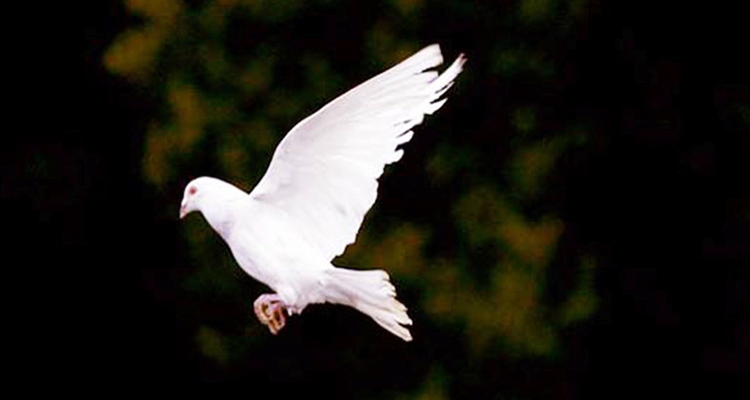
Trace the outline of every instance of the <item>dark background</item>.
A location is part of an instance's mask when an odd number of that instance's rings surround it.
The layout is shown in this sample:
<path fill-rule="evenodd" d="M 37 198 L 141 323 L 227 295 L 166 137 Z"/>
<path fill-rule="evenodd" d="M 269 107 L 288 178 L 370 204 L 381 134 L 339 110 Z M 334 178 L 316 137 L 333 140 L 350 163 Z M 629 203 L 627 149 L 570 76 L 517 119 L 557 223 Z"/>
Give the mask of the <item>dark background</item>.
<path fill-rule="evenodd" d="M 750 121 L 746 22 L 739 10 L 719 2 L 690 6 L 682 3 L 586 2 L 584 18 L 566 20 L 563 2 L 552 2 L 543 22 L 525 24 L 516 2 L 421 2 L 421 7 L 399 21 L 396 2 L 354 4 L 335 1 L 312 3 L 268 20 L 240 14 L 226 31 L 225 47 L 233 54 L 253 53 L 259 46 L 274 49 L 282 67 L 273 71 L 284 91 L 305 89 L 295 81 L 294 57 L 311 50 L 329 62 L 327 71 L 336 71 L 335 83 L 274 129 L 277 136 L 334 95 L 383 69 L 378 62 L 365 60 L 368 36 L 381 20 L 396 20 L 394 36 L 419 46 L 439 41 L 448 60 L 465 51 L 470 60 L 445 109 L 426 121 L 401 162 L 383 179 L 377 211 L 365 221 L 382 238 L 396 221 L 413 221 L 433 231 L 423 252 L 429 256 L 468 253 L 469 260 L 489 257 L 465 244 L 457 224 L 441 219 L 478 181 L 503 189 L 511 179 L 498 165 L 519 149 L 515 140 L 509 109 L 532 105 L 538 112 L 534 140 L 580 125 L 586 126 L 587 143 L 562 154 L 544 182 L 545 194 L 519 206 L 519 212 L 532 218 L 552 211 L 566 225 L 542 287 L 548 305 L 565 296 L 571 276 L 566 260 L 584 251 L 596 260 L 592 287 L 598 306 L 586 319 L 558 330 L 556 351 L 545 353 L 514 351 L 515 342 L 502 336 L 475 352 L 467 325 L 430 314 L 422 284 L 409 273 L 395 286 L 417 322 L 414 343 L 404 345 L 355 312 L 327 306 L 307 310 L 278 337 L 269 336 L 242 306 L 264 289 L 232 268 L 219 269 L 225 280 L 252 291 L 240 299 L 203 294 L 184 285 L 198 265 L 209 267 L 208 257 L 191 255 L 186 234 L 206 226 L 200 217 L 183 223 L 176 218 L 183 185 L 196 174 L 221 174 L 222 169 L 195 150 L 172 163 L 174 175 L 160 186 L 144 175 L 143 158 L 150 122 L 164 116 L 162 80 L 181 60 L 173 48 L 149 79 L 137 81 L 107 69 L 102 59 L 119 34 L 144 22 L 118 1 L 77 3 L 42 21 L 50 31 L 23 49 L 39 87 L 16 97 L 28 112 L 19 128 L 8 128 L 2 156 L 2 202 L 8 229 L 6 270 L 8 329 L 18 341 L 7 342 L 19 372 L 74 381 L 156 382 L 163 383 L 219 381 L 250 383 L 247 390 L 353 398 L 430 397 L 463 398 L 599 398 L 630 394 L 672 394 L 705 383 L 715 387 L 747 377 L 750 367 Z M 441 183 L 428 185 L 423 166 L 440 145 L 462 150 L 466 164 Z M 496 55 L 508 48 L 540 50 L 553 65 L 553 73 L 509 72 Z M 210 358 L 205 343 L 216 343 L 236 356 Z M 207 236 L 208 246 L 226 262 L 227 255 L 217 237 Z M 199 10 L 211 1 L 189 1 L 185 8 Z M 437 139 L 452 130 L 462 133 Z"/>

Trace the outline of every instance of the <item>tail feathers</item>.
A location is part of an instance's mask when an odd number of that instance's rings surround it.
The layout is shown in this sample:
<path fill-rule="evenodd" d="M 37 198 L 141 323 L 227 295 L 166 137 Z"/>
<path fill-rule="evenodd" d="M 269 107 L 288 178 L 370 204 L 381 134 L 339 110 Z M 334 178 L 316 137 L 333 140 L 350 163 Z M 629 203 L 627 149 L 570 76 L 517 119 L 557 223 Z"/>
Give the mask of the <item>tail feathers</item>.
<path fill-rule="evenodd" d="M 375 320 L 378 324 L 390 332 L 406 341 L 411 341 L 412 337 L 409 331 L 404 325 L 411 325 L 412 321 L 407 314 L 407 308 L 396 299 L 396 292 L 394 286 L 390 283 L 388 274 L 382 270 L 369 270 L 363 271 L 340 268 L 334 268 L 327 271 L 328 277 L 325 283 L 327 302 L 351 306 Z"/>

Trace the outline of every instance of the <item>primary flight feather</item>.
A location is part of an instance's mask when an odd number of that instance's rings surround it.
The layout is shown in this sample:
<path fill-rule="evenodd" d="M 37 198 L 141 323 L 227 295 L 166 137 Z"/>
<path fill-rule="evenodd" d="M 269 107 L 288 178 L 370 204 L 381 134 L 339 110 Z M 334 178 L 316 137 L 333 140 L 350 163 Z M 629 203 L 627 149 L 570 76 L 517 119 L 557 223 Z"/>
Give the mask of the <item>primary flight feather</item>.
<path fill-rule="evenodd" d="M 197 178 L 186 186 L 180 210 L 180 218 L 193 211 L 200 211 L 211 226 L 225 240 L 237 262 L 249 275 L 273 289 L 277 293 L 260 296 L 255 303 L 255 314 L 274 334 L 284 327 L 287 314 L 299 313 L 309 304 L 325 302 L 350 306 L 368 315 L 384 328 L 408 342 L 413 338 L 406 326 L 412 323 L 406 312 L 406 307 L 397 300 L 395 290 L 386 272 L 381 270 L 354 270 L 335 267 L 330 262 L 355 240 L 364 217 L 376 199 L 378 182 L 385 165 L 398 161 L 403 153 L 398 146 L 411 140 L 413 127 L 444 104 L 443 96 L 461 71 L 466 59 L 462 54 L 441 74 L 431 69 L 443 63 L 439 45 L 430 45 L 388 70 L 345 93 L 296 125 L 278 145 L 266 174 L 249 194 L 226 182 L 210 177 Z"/>

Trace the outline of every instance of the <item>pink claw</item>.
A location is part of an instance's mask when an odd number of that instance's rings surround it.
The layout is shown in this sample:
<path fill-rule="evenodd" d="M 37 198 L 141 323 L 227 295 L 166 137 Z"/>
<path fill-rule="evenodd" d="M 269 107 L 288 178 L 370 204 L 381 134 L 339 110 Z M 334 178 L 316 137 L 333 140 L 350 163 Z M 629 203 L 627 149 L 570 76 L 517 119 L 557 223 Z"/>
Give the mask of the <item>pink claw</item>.
<path fill-rule="evenodd" d="M 286 307 L 277 294 L 262 294 L 254 303 L 254 308 L 256 315 L 261 323 L 268 326 L 271 333 L 275 335 L 285 326 L 285 319 Z"/>

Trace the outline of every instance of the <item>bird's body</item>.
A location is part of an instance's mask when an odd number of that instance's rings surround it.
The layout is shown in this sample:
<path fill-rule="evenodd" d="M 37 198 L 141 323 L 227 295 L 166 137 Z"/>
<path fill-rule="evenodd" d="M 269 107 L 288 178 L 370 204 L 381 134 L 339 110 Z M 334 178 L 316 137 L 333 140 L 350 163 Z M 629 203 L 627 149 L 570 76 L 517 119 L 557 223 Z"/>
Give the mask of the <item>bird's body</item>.
<path fill-rule="evenodd" d="M 284 286 L 284 282 L 290 282 L 289 275 L 295 274 L 299 278 L 308 271 L 321 270 L 310 265 L 300 268 L 296 264 L 303 260 L 320 260 L 321 256 L 310 254 L 315 251 L 300 239 L 283 212 L 272 205 L 254 199 L 246 193 L 232 185 L 214 178 L 203 177 L 196 180 L 195 184 L 203 189 L 210 188 L 212 194 L 221 192 L 222 196 L 216 196 L 221 203 L 215 207 L 209 207 L 209 212 L 203 211 L 204 216 L 211 226 L 225 241 L 242 269 L 251 276 L 280 293 L 290 292 Z M 285 303 L 291 305 L 296 303 L 293 299 L 300 296 L 291 295 L 283 296 Z M 252 223 L 236 223 L 248 220 Z"/>
<path fill-rule="evenodd" d="M 325 260 L 318 251 L 303 239 L 283 210 L 278 209 L 272 204 L 268 204 L 251 198 L 246 200 L 236 211 L 236 215 L 244 215 L 253 220 L 252 224 L 234 224 L 224 238 L 238 263 L 246 272 L 278 293 L 284 303 L 292 312 L 301 312 L 308 304 L 325 302 L 325 298 L 321 297 L 320 287 L 324 270 L 333 268 L 329 261 Z"/>
<path fill-rule="evenodd" d="M 394 67 L 344 94 L 295 126 L 279 144 L 266 174 L 250 194 L 217 178 L 199 177 L 187 185 L 181 208 L 181 216 L 198 209 L 229 246 L 235 259 L 246 273 L 273 289 L 277 294 L 260 296 L 255 306 L 256 315 L 275 333 L 284 326 L 284 311 L 290 315 L 301 312 L 307 305 L 326 302 L 351 306 L 368 315 L 386 329 L 405 340 L 412 340 L 409 331 L 403 326 L 411 324 L 405 308 L 395 297 L 395 289 L 383 270 L 360 271 L 335 267 L 330 262 L 354 241 L 365 214 L 374 203 L 377 193 L 377 181 L 385 165 L 399 160 L 402 151 L 396 148 L 411 139 L 411 128 L 421 122 L 424 115 L 436 111 L 446 101 L 439 99 L 461 70 L 465 60 L 461 55 L 442 75 L 426 70 L 442 63 L 442 56 L 437 44 L 426 48 Z"/>

